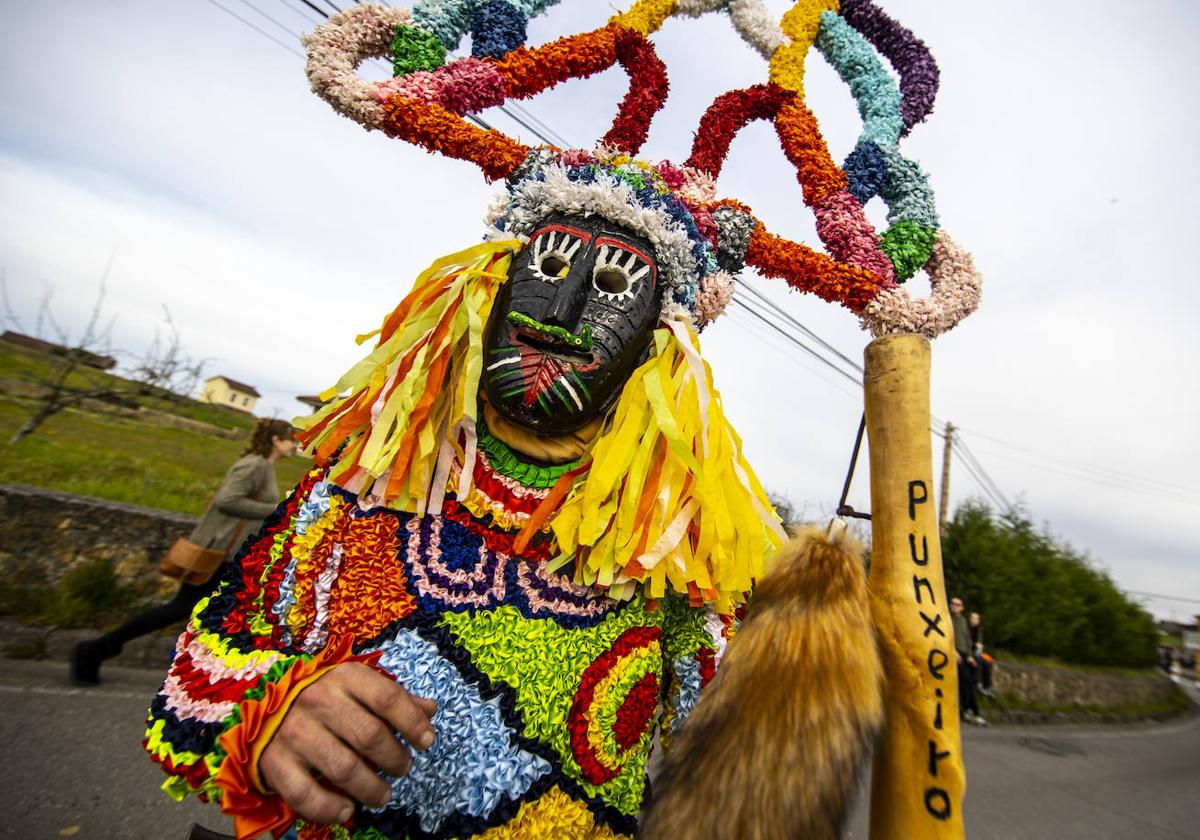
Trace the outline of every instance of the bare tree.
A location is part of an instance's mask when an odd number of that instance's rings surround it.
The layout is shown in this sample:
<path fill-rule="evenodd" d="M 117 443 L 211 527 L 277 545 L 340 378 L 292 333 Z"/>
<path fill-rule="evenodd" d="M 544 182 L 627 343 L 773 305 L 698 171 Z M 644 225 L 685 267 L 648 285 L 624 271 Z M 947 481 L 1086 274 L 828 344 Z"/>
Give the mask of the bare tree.
<path fill-rule="evenodd" d="M 200 383 L 208 359 L 193 359 L 183 349 L 178 328 L 165 304 L 163 308 L 164 319 L 163 326 L 156 329 L 153 341 L 138 358 L 131 371 L 133 381 L 139 384 L 145 391 L 158 392 L 165 398 L 177 401 L 191 394 Z"/>
<path fill-rule="evenodd" d="M 152 396 L 179 399 L 189 394 L 201 377 L 206 360 L 194 360 L 183 351 L 178 330 L 165 306 L 165 332 L 156 329 L 155 338 L 142 354 L 136 355 L 131 378 L 127 379 L 97 371 L 88 364 L 98 357 L 131 356 L 111 347 L 112 318 L 104 324 L 103 314 L 108 278 L 112 263 L 111 256 L 101 277 L 97 296 L 82 334 L 75 340 L 55 317 L 52 306 L 54 290 L 48 289 L 40 301 L 33 335 L 43 341 L 49 333 L 62 351 L 52 354 L 52 366 L 34 382 L 41 387 L 35 397 L 35 410 L 7 442 L 12 446 L 36 431 L 50 418 L 69 408 L 76 408 L 91 400 L 127 404 L 138 397 Z M 5 277 L 0 273 L 0 296 L 4 309 L 4 319 L 23 332 L 24 328 L 9 302 Z"/>

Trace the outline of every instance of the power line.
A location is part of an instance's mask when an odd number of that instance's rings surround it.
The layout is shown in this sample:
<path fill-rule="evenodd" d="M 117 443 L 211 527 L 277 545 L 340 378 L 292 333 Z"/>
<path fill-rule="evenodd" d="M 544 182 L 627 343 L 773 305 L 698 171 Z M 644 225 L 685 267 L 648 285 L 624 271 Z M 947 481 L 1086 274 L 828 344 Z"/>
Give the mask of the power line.
<path fill-rule="evenodd" d="M 329 13 L 308 0 L 299 0 L 299 1 L 325 19 L 328 19 Z"/>
<path fill-rule="evenodd" d="M 794 353 L 794 346 L 788 347 L 769 331 L 764 330 L 756 323 L 751 321 L 747 314 L 739 309 L 731 310 L 724 315 L 730 323 L 766 345 L 839 392 L 844 394 L 861 406 L 862 400 L 861 387 L 852 391 L 844 387 L 842 382 L 831 377 Z"/>
<path fill-rule="evenodd" d="M 505 106 L 511 108 L 538 126 L 549 135 L 558 140 L 557 144 L 562 148 L 575 148 L 575 146 L 568 141 L 560 134 L 530 111 L 529 109 L 515 101 Z"/>
<path fill-rule="evenodd" d="M 283 7 L 297 16 L 303 18 L 306 24 L 315 24 L 320 23 L 320 18 L 314 18 L 311 11 L 305 11 L 305 0 L 291 0 L 296 4 L 300 4 L 299 8 L 291 4 L 286 0 L 281 0 Z"/>
<path fill-rule="evenodd" d="M 770 300 L 760 291 L 739 278 L 734 277 L 735 283 L 758 299 L 762 304 L 768 307 L 801 332 L 835 355 L 859 375 L 863 375 L 863 368 L 859 363 L 849 358 L 814 332 L 777 304 Z"/>
<path fill-rule="evenodd" d="M 224 12 L 257 32 L 275 43 L 284 49 L 302 59 L 306 57 L 296 49 L 280 40 L 251 21 L 245 18 L 223 5 L 217 0 L 207 0 L 213 5 Z"/>
<path fill-rule="evenodd" d="M 734 305 L 738 306 L 781 335 L 787 340 L 850 381 L 861 387 L 861 380 L 843 369 L 817 351 L 810 347 L 798 338 L 794 333 L 790 332 L 762 313 L 751 306 L 745 301 L 735 298 L 730 302 Z"/>
<path fill-rule="evenodd" d="M 1122 481 L 1129 481 L 1168 490 L 1178 490 L 1188 493 L 1200 494 L 1200 488 L 1176 483 L 1147 478 L 1081 461 L 1059 457 L 1008 442 L 998 438 L 971 430 L 973 435 L 1012 450 L 1041 459 L 1058 463 L 1068 467 L 1094 472 L 1098 478 Z"/>
<path fill-rule="evenodd" d="M 1035 461 L 1014 457 L 995 452 L 989 452 L 991 456 L 1035 469 L 1102 486 L 1120 490 L 1129 493 L 1195 506 L 1200 505 L 1200 500 L 1166 492 L 1151 486 L 1138 487 L 1130 483 L 1116 479 L 1106 479 L 1100 476 L 1086 474 L 1059 468 Z"/>
<path fill-rule="evenodd" d="M 994 499 L 998 499 L 1005 511 L 1012 510 L 1012 506 L 1007 500 L 1003 493 L 987 471 L 974 455 L 959 435 L 955 437 L 952 443 L 952 447 L 959 455 L 962 463 L 970 468 L 974 468 L 971 474 L 980 476 L 986 484 L 986 488 Z"/>
<path fill-rule="evenodd" d="M 958 458 L 960 465 L 968 472 L 985 495 L 1002 511 L 1007 511 L 1011 508 L 1003 494 L 981 465 L 961 443 L 961 439 L 957 436 L 952 439 L 952 451 Z"/>
<path fill-rule="evenodd" d="M 1168 595 L 1130 590 L 1126 590 L 1126 594 L 1158 599 L 1189 603 L 1193 603 L 1200 604 L 1200 599 L 1188 598 Z"/>
<path fill-rule="evenodd" d="M 244 5 L 289 35 L 294 37 L 297 35 L 291 29 L 277 19 L 255 6 L 247 0 L 238 0 Z"/>

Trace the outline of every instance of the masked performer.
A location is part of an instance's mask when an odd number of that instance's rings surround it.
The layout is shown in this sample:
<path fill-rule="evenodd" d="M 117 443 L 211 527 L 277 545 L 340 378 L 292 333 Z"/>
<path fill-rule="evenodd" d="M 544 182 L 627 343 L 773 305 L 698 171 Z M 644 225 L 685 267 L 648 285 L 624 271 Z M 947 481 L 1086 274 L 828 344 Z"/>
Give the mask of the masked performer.
<path fill-rule="evenodd" d="M 313 88 L 344 114 L 387 133 L 476 164 L 507 186 L 490 213 L 485 242 L 434 262 L 374 334 L 375 348 L 326 393 L 333 400 L 306 423 L 300 437 L 319 463 L 245 546 L 217 592 L 197 606 L 151 714 L 146 748 L 168 773 L 167 793 L 217 799 L 243 838 L 300 824 L 300 837 L 621 837 L 635 834 L 654 732 L 668 744 L 720 662 L 746 599 L 784 535 L 725 415 L 696 335 L 730 300 L 733 275 L 747 263 L 860 313 L 896 287 L 895 270 L 822 143 L 797 89 L 775 82 L 725 96 L 709 112 L 688 165 L 652 164 L 634 158 L 666 93 L 666 75 L 646 36 L 660 25 L 672 4 L 641 3 L 600 29 L 533 49 L 523 47 L 525 15 L 544 5 L 491 0 L 394 9 L 357 5 L 334 17 L 308 40 Z M 714 196 L 715 177 L 735 131 L 752 118 L 775 119 L 789 155 L 808 163 L 801 176 L 831 257 L 771 236 L 743 205 Z M 466 123 L 461 116 L 620 63 L 632 84 L 610 131 L 595 151 L 531 148 Z M 879 666 L 864 605 L 860 567 L 849 571 L 848 622 L 834 652 L 845 677 L 830 673 L 831 702 L 842 684 L 865 695 L 843 739 L 855 757 L 878 718 Z M 398 76 L 377 85 L 357 79 L 355 64 L 391 49 Z M 445 61 L 469 24 L 474 55 Z M 924 251 L 950 248 L 932 229 Z M 848 789 L 853 760 L 832 787 Z M 829 4 L 807 4 L 813 22 Z"/>

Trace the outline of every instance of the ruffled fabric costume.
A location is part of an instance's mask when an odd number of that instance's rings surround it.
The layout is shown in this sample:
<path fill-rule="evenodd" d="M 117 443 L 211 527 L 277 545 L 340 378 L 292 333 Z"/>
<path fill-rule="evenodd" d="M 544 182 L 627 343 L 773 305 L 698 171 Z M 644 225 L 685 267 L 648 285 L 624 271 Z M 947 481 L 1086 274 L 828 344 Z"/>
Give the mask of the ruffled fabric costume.
<path fill-rule="evenodd" d="M 325 652 L 341 649 L 336 658 L 365 657 L 416 694 L 438 700 L 436 745 L 415 757 L 410 774 L 392 782 L 395 800 L 381 811 L 358 808 L 343 836 L 356 838 L 541 837 L 626 837 L 634 834 L 654 727 L 661 723 L 665 737 L 683 720 L 713 672 L 735 623 L 732 616 L 691 607 L 677 594 L 653 602 L 642 594 L 621 602 L 546 569 L 545 545 L 514 555 L 512 531 L 450 499 L 441 515 L 417 516 L 383 508 L 364 510 L 355 498 L 328 481 L 325 467 L 312 470 L 242 551 L 238 562 L 213 596 L 201 602 L 179 644 L 178 655 L 152 708 L 146 748 L 172 777 L 164 787 L 176 799 L 192 792 L 217 801 L 227 794 L 215 781 L 228 758 L 225 749 L 272 685 L 289 684 Z M 556 470 L 529 465 L 481 428 L 482 446 L 475 470 L 476 501 L 482 507 L 529 515 L 557 479 Z M 301 838 L 326 836 L 326 827 L 302 828 Z M 282 805 L 267 795 L 266 824 Z"/>

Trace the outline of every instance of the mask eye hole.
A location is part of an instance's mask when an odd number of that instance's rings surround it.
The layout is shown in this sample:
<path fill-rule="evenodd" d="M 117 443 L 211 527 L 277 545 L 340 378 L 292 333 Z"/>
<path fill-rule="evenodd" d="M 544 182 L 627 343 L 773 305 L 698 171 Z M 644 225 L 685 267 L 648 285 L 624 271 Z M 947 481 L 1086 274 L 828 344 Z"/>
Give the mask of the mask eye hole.
<path fill-rule="evenodd" d="M 614 267 L 598 267 L 594 274 L 593 281 L 595 288 L 600 292 L 612 295 L 622 295 L 629 290 L 631 283 L 629 276 L 625 271 Z"/>
<path fill-rule="evenodd" d="M 539 262 L 538 269 L 545 277 L 557 279 L 566 276 L 570 269 L 570 263 L 559 254 L 551 253 L 543 256 Z"/>
<path fill-rule="evenodd" d="M 593 272 L 593 286 L 599 293 L 601 300 L 616 301 L 631 299 L 636 295 L 638 282 L 650 276 L 651 268 L 637 253 L 627 250 L 611 242 L 605 244 L 602 240 Z"/>
<path fill-rule="evenodd" d="M 575 256 L 590 237 L 560 227 L 552 226 L 534 235 L 530 247 L 532 251 L 530 264 L 535 272 L 541 279 L 553 282 L 565 278 L 569 272 Z"/>

